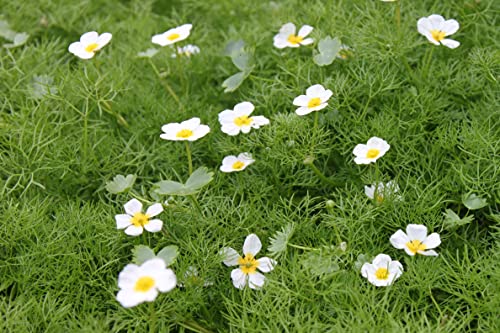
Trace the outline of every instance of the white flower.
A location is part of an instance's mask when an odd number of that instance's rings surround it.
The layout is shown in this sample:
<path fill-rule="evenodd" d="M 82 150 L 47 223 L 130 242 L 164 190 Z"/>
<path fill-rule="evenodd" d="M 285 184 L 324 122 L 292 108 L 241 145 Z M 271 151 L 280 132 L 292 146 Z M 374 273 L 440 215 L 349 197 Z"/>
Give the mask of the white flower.
<path fill-rule="evenodd" d="M 82 59 L 89 59 L 93 57 L 97 51 L 101 49 L 107 44 L 109 43 L 112 37 L 112 33 L 104 33 L 100 35 L 96 31 L 92 31 L 84 34 L 80 37 L 80 41 L 70 44 L 68 50 L 72 53 L 78 57 Z"/>
<path fill-rule="evenodd" d="M 234 106 L 234 110 L 225 110 L 219 113 L 218 117 L 221 125 L 221 130 L 225 133 L 232 136 L 238 135 L 240 132 L 247 133 L 253 128 L 257 129 L 261 126 L 268 125 L 270 122 L 266 117 L 262 116 L 250 116 L 254 109 L 254 105 L 249 102 L 242 102 Z"/>
<path fill-rule="evenodd" d="M 361 273 L 363 277 L 367 278 L 369 282 L 378 287 L 381 286 L 387 286 L 392 284 L 394 280 L 398 278 L 402 274 L 403 270 L 402 264 L 398 261 L 393 261 L 389 255 L 383 254 L 379 254 L 374 258 L 373 263 L 365 263 L 361 268 Z"/>
<path fill-rule="evenodd" d="M 240 171 L 244 170 L 247 166 L 255 162 L 256 161 L 252 158 L 251 154 L 244 152 L 246 153 L 239 153 L 238 157 L 231 155 L 224 158 L 221 165 L 220 170 L 227 173 L 231 172 Z"/>
<path fill-rule="evenodd" d="M 306 90 L 306 95 L 301 95 L 297 97 L 293 100 L 293 105 L 300 106 L 295 112 L 300 116 L 306 115 L 314 111 L 320 110 L 328 106 L 327 100 L 334 94 L 330 89 L 326 90 L 321 84 L 317 84 L 310 87 Z"/>
<path fill-rule="evenodd" d="M 121 214 L 115 215 L 117 229 L 125 229 L 126 235 L 135 236 L 142 234 L 144 229 L 150 232 L 158 232 L 162 229 L 163 222 L 158 219 L 151 220 L 151 218 L 156 216 L 163 212 L 163 207 L 159 202 L 152 205 L 147 209 L 146 213 L 142 213 L 142 203 L 136 199 L 132 199 L 125 204 L 124 206 L 126 214 Z"/>
<path fill-rule="evenodd" d="M 433 249 L 440 245 L 441 241 L 438 233 L 433 233 L 427 236 L 427 227 L 423 225 L 413 224 L 409 224 L 406 229 L 406 234 L 400 229 L 390 237 L 390 241 L 393 246 L 398 249 L 404 249 L 408 255 L 413 256 L 417 254 L 428 256 L 438 256 L 437 252 L 428 249 Z"/>
<path fill-rule="evenodd" d="M 180 123 L 170 123 L 162 126 L 162 130 L 164 133 L 160 135 L 161 139 L 176 141 L 195 141 L 203 137 L 210 132 L 209 126 L 205 125 L 200 125 L 200 119 L 196 117 L 187 120 Z"/>
<path fill-rule="evenodd" d="M 394 181 L 390 181 L 385 184 L 381 182 L 364 187 L 365 193 L 370 199 L 375 200 L 379 203 L 382 203 L 385 197 L 393 197 L 399 191 L 399 187 Z"/>
<path fill-rule="evenodd" d="M 140 266 L 133 264 L 129 264 L 120 272 L 118 279 L 118 285 L 120 289 L 116 297 L 123 307 L 127 308 L 132 307 L 144 302 L 151 302 L 155 300 L 159 292 L 167 292 L 175 288 L 176 284 L 176 277 L 173 271 L 167 268 L 163 259 L 155 258 L 145 262 Z"/>
<path fill-rule="evenodd" d="M 172 57 L 176 59 L 177 55 L 182 56 L 191 57 L 191 55 L 197 54 L 201 51 L 200 50 L 198 46 L 189 44 L 183 47 L 177 47 L 177 52 L 172 54 Z"/>
<path fill-rule="evenodd" d="M 190 35 L 190 31 L 192 27 L 192 24 L 185 24 L 178 27 L 168 30 L 161 34 L 154 35 L 152 38 L 152 42 L 161 46 L 171 45 L 177 42 L 186 39 Z"/>
<path fill-rule="evenodd" d="M 342 44 L 340 47 L 340 49 L 336 56 L 336 58 L 343 60 L 346 60 L 350 58 L 353 54 L 353 49 L 347 45 L 346 44 Z"/>
<path fill-rule="evenodd" d="M 265 280 L 265 276 L 256 270 L 257 269 L 264 273 L 270 272 L 277 263 L 275 260 L 265 257 L 259 259 L 255 259 L 255 255 L 260 251 L 262 245 L 258 237 L 254 234 L 251 234 L 246 237 L 243 247 L 243 258 L 232 248 L 225 248 L 221 251 L 224 258 L 223 262 L 227 266 L 234 266 L 239 265 L 240 267 L 232 270 L 231 275 L 233 284 L 236 288 L 243 289 L 249 280 L 249 287 L 252 289 L 257 289 L 263 287 Z"/>
<path fill-rule="evenodd" d="M 352 153 L 356 156 L 354 160 L 356 164 L 367 164 L 376 162 L 377 159 L 381 157 L 390 149 L 390 145 L 384 140 L 377 137 L 373 137 L 368 140 L 367 144 L 357 144 Z"/>
<path fill-rule="evenodd" d="M 144 58 L 151 58 L 159 52 L 159 49 L 154 48 L 150 48 L 145 51 L 137 53 L 137 57 Z"/>
<path fill-rule="evenodd" d="M 435 45 L 440 45 L 440 43 L 452 49 L 457 48 L 460 44 L 459 42 L 451 39 L 447 39 L 444 37 L 454 34 L 459 28 L 459 24 L 455 19 L 446 20 L 440 15 L 433 14 L 428 17 L 424 17 L 419 19 L 417 23 L 417 28 L 419 33 L 426 37 L 429 41 Z"/>
<path fill-rule="evenodd" d="M 315 41 L 311 38 L 304 38 L 310 34 L 314 27 L 307 25 L 302 26 L 296 36 L 296 26 L 292 23 L 288 23 L 282 26 L 278 34 L 274 36 L 274 46 L 280 49 L 287 47 L 298 47 L 301 45 L 308 45 L 313 43 Z"/>

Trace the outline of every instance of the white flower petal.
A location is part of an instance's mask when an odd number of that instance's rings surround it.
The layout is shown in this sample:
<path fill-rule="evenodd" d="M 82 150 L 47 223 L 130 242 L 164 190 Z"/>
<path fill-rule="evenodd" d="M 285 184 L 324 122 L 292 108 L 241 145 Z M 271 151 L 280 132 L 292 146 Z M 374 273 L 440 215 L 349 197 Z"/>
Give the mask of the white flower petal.
<path fill-rule="evenodd" d="M 144 298 L 138 293 L 133 291 L 133 289 L 127 289 L 123 290 L 120 290 L 117 295 L 116 298 L 117 300 L 123 307 L 128 308 L 133 307 L 143 302 L 144 302 Z"/>
<path fill-rule="evenodd" d="M 110 33 L 104 33 L 100 35 L 99 36 L 97 39 L 97 44 L 99 45 L 97 49 L 98 50 L 102 49 L 102 48 L 110 42 L 112 38 L 112 34 Z"/>
<path fill-rule="evenodd" d="M 174 273 L 171 269 L 166 269 L 155 275 L 155 278 L 156 282 L 156 286 L 160 292 L 167 292 L 175 288 L 177 283 L 177 281 L 176 277 Z"/>
<path fill-rule="evenodd" d="M 258 289 L 262 287 L 264 285 L 265 281 L 265 276 L 262 274 L 258 272 L 254 272 L 256 273 L 250 274 L 248 275 L 249 279 L 249 287 L 252 289 Z"/>
<path fill-rule="evenodd" d="M 264 126 L 270 124 L 270 123 L 269 119 L 263 116 L 254 116 L 252 117 L 253 121 L 252 126 L 254 128 L 259 128 L 260 126 Z"/>
<path fill-rule="evenodd" d="M 158 215 L 163 212 L 163 208 L 162 204 L 158 203 L 156 203 L 152 205 L 147 209 L 146 213 L 149 217 L 153 217 Z"/>
<path fill-rule="evenodd" d="M 417 22 L 417 29 L 419 33 L 425 36 L 425 35 L 430 33 L 430 32 L 433 28 L 430 20 L 426 17 L 421 17 Z"/>
<path fill-rule="evenodd" d="M 240 116 L 244 115 L 248 116 L 253 112 L 254 108 L 255 108 L 253 104 L 249 102 L 243 102 L 239 103 L 234 106 L 234 112 L 240 113 L 237 115 Z"/>
<path fill-rule="evenodd" d="M 244 272 L 240 269 L 238 268 L 231 271 L 231 278 L 234 286 L 239 289 L 243 289 L 245 287 L 246 283 L 247 275 L 243 273 Z"/>
<path fill-rule="evenodd" d="M 157 232 L 161 231 L 163 225 L 163 221 L 158 219 L 152 219 L 154 220 L 150 220 L 149 223 L 145 224 L 144 227 L 148 232 Z"/>
<path fill-rule="evenodd" d="M 295 113 L 300 116 L 303 116 L 308 114 L 314 111 L 312 110 L 306 106 L 302 106 L 304 107 L 301 107 L 297 109 L 296 109 Z"/>
<path fill-rule="evenodd" d="M 237 251 L 232 248 L 228 247 L 222 249 L 222 251 L 223 263 L 227 266 L 235 266 L 239 264 L 238 261 L 240 257 L 240 256 L 237 252 Z"/>
<path fill-rule="evenodd" d="M 423 251 L 418 251 L 419 254 L 426 256 L 438 256 L 438 253 L 436 251 L 432 250 L 427 250 Z"/>
<path fill-rule="evenodd" d="M 314 28 L 313 27 L 308 25 L 305 25 L 301 27 L 298 33 L 298 36 L 302 37 L 306 37 L 308 35 L 312 32 Z"/>
<path fill-rule="evenodd" d="M 375 187 L 374 185 L 370 186 L 364 186 L 364 190 L 366 195 L 371 199 L 374 199 Z"/>
<path fill-rule="evenodd" d="M 117 229 L 123 229 L 127 227 L 132 224 L 131 220 L 131 216 L 127 214 L 117 214 L 119 215 L 115 215 L 115 222 L 116 220 Z"/>
<path fill-rule="evenodd" d="M 326 90 L 318 96 L 320 99 L 322 103 L 326 103 L 331 97 L 333 94 L 333 93 L 330 89 Z"/>
<path fill-rule="evenodd" d="M 373 266 L 375 266 L 377 268 L 387 268 L 391 262 L 392 260 L 390 256 L 385 254 L 380 254 L 376 256 L 373 261 Z"/>
<path fill-rule="evenodd" d="M 287 36 L 287 37 L 291 34 L 295 34 L 296 28 L 296 26 L 292 23 L 289 22 L 289 23 L 284 24 L 280 29 L 279 33 Z"/>
<path fill-rule="evenodd" d="M 276 48 L 281 49 L 288 47 L 289 42 L 288 44 L 287 38 L 283 38 L 285 37 L 281 35 L 276 35 L 273 40 L 273 44 Z"/>
<path fill-rule="evenodd" d="M 448 20 L 447 20 L 443 23 L 441 31 L 445 32 L 446 36 L 452 35 L 453 34 L 457 32 L 459 28 L 460 27 L 458 22 L 456 20 L 452 19 Z"/>
<path fill-rule="evenodd" d="M 406 248 L 406 242 L 407 244 L 410 240 L 406 234 L 401 230 L 397 230 L 397 232 L 393 234 L 390 238 L 390 242 L 394 247 L 398 249 L 402 249 Z"/>
<path fill-rule="evenodd" d="M 249 234 L 246 238 L 244 242 L 243 249 L 243 254 L 246 255 L 250 254 L 255 257 L 257 253 L 261 250 L 262 245 L 260 240 L 257 235 L 253 234 Z"/>
<path fill-rule="evenodd" d="M 368 276 L 374 275 L 374 274 L 376 270 L 374 266 L 370 263 L 364 263 L 361 269 L 361 273 L 363 277 L 368 278 Z"/>
<path fill-rule="evenodd" d="M 194 117 L 192 118 L 184 121 L 180 123 L 180 127 L 183 129 L 195 130 L 199 125 L 200 127 L 201 122 L 200 118 L 196 117 Z"/>
<path fill-rule="evenodd" d="M 257 260 L 258 264 L 258 268 L 261 272 L 266 273 L 272 271 L 277 263 L 276 261 L 270 258 L 266 257 L 263 257 Z"/>
<path fill-rule="evenodd" d="M 306 91 L 306 96 L 310 98 L 313 98 L 318 97 L 324 93 L 325 92 L 325 88 L 320 84 L 315 84 L 317 85 L 310 86 Z"/>
<path fill-rule="evenodd" d="M 311 38 L 307 38 L 303 40 L 300 43 L 300 45 L 309 45 L 313 43 L 314 41 L 315 40 Z"/>
<path fill-rule="evenodd" d="M 85 33 L 80 37 L 80 41 L 83 45 L 87 46 L 86 45 L 94 43 L 97 43 L 98 38 L 98 34 L 96 31 L 93 31 Z"/>
<path fill-rule="evenodd" d="M 428 236 L 427 237 L 423 242 L 427 249 L 432 249 L 437 247 L 441 244 L 441 240 L 439 234 L 435 233 L 433 233 Z"/>
<path fill-rule="evenodd" d="M 452 49 L 457 48 L 459 45 L 460 47 L 460 42 L 450 39 L 444 39 L 440 42 L 445 46 Z"/>
<path fill-rule="evenodd" d="M 406 229 L 406 233 L 409 239 L 409 240 L 413 241 L 414 240 L 418 240 L 422 242 L 426 239 L 427 235 L 427 227 L 423 225 L 411 224 L 409 224 Z"/>
<path fill-rule="evenodd" d="M 200 125 L 197 129 L 193 131 L 193 136 L 189 137 L 188 140 L 189 141 L 195 141 L 207 135 L 210 131 L 210 130 L 209 126 L 205 125 Z"/>
<path fill-rule="evenodd" d="M 125 229 L 125 233 L 128 235 L 133 236 L 137 236 L 143 233 L 143 228 L 144 227 L 131 225 Z"/>
<path fill-rule="evenodd" d="M 142 203 L 138 200 L 134 198 L 126 203 L 124 206 L 125 212 L 131 216 L 142 211 Z"/>
<path fill-rule="evenodd" d="M 445 20 L 441 15 L 433 14 L 434 15 L 430 15 L 428 18 L 431 24 L 433 29 L 442 30 L 442 27 L 445 21 Z"/>
<path fill-rule="evenodd" d="M 118 280 L 118 287 L 121 289 L 128 289 L 133 288 L 135 284 L 137 279 L 140 275 L 141 272 L 139 266 L 138 266 L 134 264 L 129 264 L 124 267 L 124 269 L 119 273 Z"/>
<path fill-rule="evenodd" d="M 293 105 L 299 106 L 303 106 L 307 107 L 308 104 L 310 99 L 308 96 L 304 95 L 301 95 L 297 97 L 293 100 Z"/>
<path fill-rule="evenodd" d="M 154 258 L 146 261 L 140 266 L 141 274 L 144 275 L 149 275 L 153 277 L 154 277 L 156 273 L 166 269 L 166 265 L 164 261 L 162 259 L 158 258 Z"/>

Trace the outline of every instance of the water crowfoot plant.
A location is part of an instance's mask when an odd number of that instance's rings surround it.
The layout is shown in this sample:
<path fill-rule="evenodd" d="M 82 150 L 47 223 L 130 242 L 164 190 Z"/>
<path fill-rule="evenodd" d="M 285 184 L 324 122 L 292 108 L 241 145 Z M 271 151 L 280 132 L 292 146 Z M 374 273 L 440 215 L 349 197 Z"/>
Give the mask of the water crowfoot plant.
<path fill-rule="evenodd" d="M 132 199 L 124 205 L 126 214 L 119 214 L 115 216 L 117 229 L 125 229 L 125 234 L 132 236 L 137 236 L 143 233 L 144 228 L 145 229 L 150 232 L 160 232 L 164 222 L 158 219 L 151 220 L 151 218 L 156 216 L 163 212 L 163 206 L 159 203 L 155 203 L 148 208 L 144 214 L 142 211 L 142 203 L 136 199 Z"/>
<path fill-rule="evenodd" d="M 392 260 L 391 257 L 385 254 L 378 254 L 374 259 L 372 263 L 366 263 L 362 266 L 361 271 L 362 276 L 368 279 L 370 283 L 378 287 L 391 285 L 396 279 L 400 277 L 403 272 L 403 267 L 399 261 Z"/>
<path fill-rule="evenodd" d="M 390 241 L 393 246 L 398 249 L 404 249 L 407 254 L 414 257 L 417 253 L 426 256 L 438 256 L 436 251 L 432 250 L 441 244 L 440 236 L 436 233 L 433 233 L 427 236 L 427 227 L 423 225 L 409 224 L 406 229 L 406 234 L 401 230 L 398 231 L 390 237 Z"/>

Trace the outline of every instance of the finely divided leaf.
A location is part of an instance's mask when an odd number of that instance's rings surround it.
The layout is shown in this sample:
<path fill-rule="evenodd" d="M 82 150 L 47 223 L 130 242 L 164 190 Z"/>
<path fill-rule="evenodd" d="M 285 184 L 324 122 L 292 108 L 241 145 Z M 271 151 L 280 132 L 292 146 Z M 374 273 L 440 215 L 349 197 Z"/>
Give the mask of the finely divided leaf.
<path fill-rule="evenodd" d="M 274 256 L 280 255 L 287 249 L 287 245 L 294 232 L 294 224 L 290 223 L 283 227 L 281 231 L 276 232 L 270 239 L 269 252 Z"/>

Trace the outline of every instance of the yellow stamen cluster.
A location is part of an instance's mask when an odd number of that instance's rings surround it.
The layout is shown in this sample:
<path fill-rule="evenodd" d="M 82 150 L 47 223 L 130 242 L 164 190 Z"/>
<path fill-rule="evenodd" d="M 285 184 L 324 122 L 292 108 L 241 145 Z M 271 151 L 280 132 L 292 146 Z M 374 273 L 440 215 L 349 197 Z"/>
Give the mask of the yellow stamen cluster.
<path fill-rule="evenodd" d="M 310 99 L 307 106 L 309 107 L 307 108 L 313 108 L 319 106 L 321 103 L 321 99 L 319 97 L 315 97 L 315 98 Z"/>
<path fill-rule="evenodd" d="M 242 270 L 244 274 L 253 274 L 255 273 L 258 266 L 258 262 L 257 261 L 252 254 L 248 253 L 243 257 L 238 258 L 238 264 L 240 265 L 240 269 Z"/>
<path fill-rule="evenodd" d="M 419 240 L 413 240 L 411 241 L 406 243 L 407 248 L 414 254 L 417 254 L 418 251 L 423 251 L 428 247 Z"/>
<path fill-rule="evenodd" d="M 155 284 L 155 280 L 152 277 L 148 276 L 144 276 L 140 278 L 139 278 L 136 283 L 134 287 L 134 290 L 137 292 L 146 292 L 153 288 Z"/>
<path fill-rule="evenodd" d="M 181 36 L 180 35 L 176 33 L 173 33 L 167 36 L 168 41 L 169 40 L 172 41 L 177 39 Z"/>
<path fill-rule="evenodd" d="M 245 126 L 250 126 L 253 120 L 252 117 L 249 117 L 245 115 L 243 116 L 241 116 L 234 119 L 234 124 L 238 126 L 238 127 Z"/>
<path fill-rule="evenodd" d="M 135 214 L 134 215 L 131 220 L 131 223 L 135 226 L 143 227 L 145 225 L 149 223 L 149 216 L 140 212 L 139 212 Z"/>
<path fill-rule="evenodd" d="M 192 136 L 194 132 L 188 129 L 183 129 L 177 133 L 176 136 L 176 137 L 181 138 L 188 138 Z"/>
<path fill-rule="evenodd" d="M 380 280 L 387 280 L 389 277 L 389 273 L 388 269 L 384 268 L 379 268 L 375 273 L 376 278 Z"/>
<path fill-rule="evenodd" d="M 434 40 L 436 40 L 438 42 L 442 41 L 445 37 L 445 32 L 438 30 L 431 30 L 431 34 Z"/>
<path fill-rule="evenodd" d="M 239 170 L 243 168 L 245 164 L 244 163 L 240 161 L 235 161 L 237 162 L 233 163 L 232 168 L 236 170 Z"/>
<path fill-rule="evenodd" d="M 85 51 L 91 53 L 89 52 L 93 52 L 100 46 L 96 43 L 92 43 L 90 44 L 85 47 Z"/>
<path fill-rule="evenodd" d="M 380 154 L 380 150 L 378 149 L 372 148 L 368 150 L 366 154 L 366 158 L 375 158 Z"/>
<path fill-rule="evenodd" d="M 293 34 L 289 35 L 287 40 L 292 44 L 296 45 L 303 41 L 304 38 Z"/>

